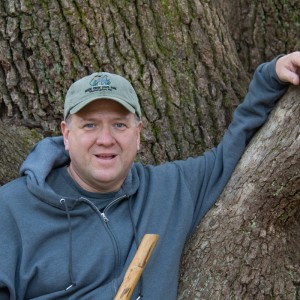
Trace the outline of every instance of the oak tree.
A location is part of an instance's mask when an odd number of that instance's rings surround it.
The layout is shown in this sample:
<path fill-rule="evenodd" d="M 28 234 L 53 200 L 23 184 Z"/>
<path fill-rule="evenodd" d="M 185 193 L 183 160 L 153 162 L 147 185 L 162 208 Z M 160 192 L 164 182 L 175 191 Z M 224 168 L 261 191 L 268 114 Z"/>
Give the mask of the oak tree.
<path fill-rule="evenodd" d="M 17 176 L 20 164 L 32 146 L 41 138 L 60 134 L 59 125 L 62 118 L 64 96 L 70 84 L 81 77 L 95 71 L 107 71 L 121 74 L 131 81 L 138 94 L 143 112 L 142 148 L 137 160 L 154 164 L 200 154 L 218 143 L 231 120 L 233 110 L 244 97 L 252 74 L 258 64 L 279 54 L 295 50 L 299 45 L 299 17 L 300 1 L 266 1 L 152 0 L 103 0 L 46 1 L 28 0 L 2 0 L 0 6 L 0 186 Z M 253 140 L 216 205 L 207 215 L 186 247 L 182 262 L 182 275 L 179 288 L 179 299 L 300 299 L 299 250 L 299 141 L 299 90 L 293 89 L 286 94 L 272 114 L 269 121 Z"/>

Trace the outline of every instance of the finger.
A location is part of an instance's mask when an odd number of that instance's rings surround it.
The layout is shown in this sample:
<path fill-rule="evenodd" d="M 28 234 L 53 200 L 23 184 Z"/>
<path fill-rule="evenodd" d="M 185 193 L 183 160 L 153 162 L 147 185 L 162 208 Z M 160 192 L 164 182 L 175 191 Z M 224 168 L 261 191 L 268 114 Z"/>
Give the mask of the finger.
<path fill-rule="evenodd" d="M 291 56 L 291 61 L 294 67 L 300 67 L 300 51 L 295 51 L 297 52 L 294 52 L 290 54 Z"/>
<path fill-rule="evenodd" d="M 289 78 L 289 80 L 288 81 L 294 85 L 298 85 L 299 83 L 299 75 L 298 77 L 297 73 L 289 72 L 288 76 Z"/>

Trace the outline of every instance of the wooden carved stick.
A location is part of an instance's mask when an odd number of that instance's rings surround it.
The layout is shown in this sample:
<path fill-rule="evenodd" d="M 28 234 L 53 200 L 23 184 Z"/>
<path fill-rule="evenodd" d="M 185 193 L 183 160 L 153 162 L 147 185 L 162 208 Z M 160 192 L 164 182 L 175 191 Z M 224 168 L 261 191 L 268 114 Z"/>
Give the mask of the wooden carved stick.
<path fill-rule="evenodd" d="M 129 300 L 136 286 L 139 279 L 140 279 L 141 275 L 147 264 L 150 257 L 160 235 L 154 234 L 145 234 L 138 248 L 136 253 L 129 266 L 127 270 L 122 283 L 114 299 L 115 300 Z"/>

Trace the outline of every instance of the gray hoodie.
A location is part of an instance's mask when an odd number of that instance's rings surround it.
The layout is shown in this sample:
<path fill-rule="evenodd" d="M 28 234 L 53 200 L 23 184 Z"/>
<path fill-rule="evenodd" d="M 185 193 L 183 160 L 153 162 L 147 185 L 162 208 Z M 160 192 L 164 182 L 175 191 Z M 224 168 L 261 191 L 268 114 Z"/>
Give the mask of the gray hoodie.
<path fill-rule="evenodd" d="M 233 120 L 219 145 L 201 156 L 181 161 L 170 162 L 157 166 L 145 166 L 139 163 L 133 164 L 121 189 L 115 193 L 101 194 L 85 192 L 69 176 L 66 171 L 66 166 L 69 162 L 69 157 L 64 148 L 62 137 L 46 138 L 35 146 L 21 167 L 21 177 L 0 188 L 0 299 L 82 299 L 113 299 L 128 267 L 144 234 L 149 233 L 159 234 L 160 238 L 132 298 L 136 299 L 140 294 L 146 299 L 176 299 L 180 259 L 185 242 L 205 214 L 215 202 L 229 179 L 248 142 L 257 130 L 266 120 L 270 110 L 287 89 L 287 85 L 280 82 L 275 72 L 275 60 L 269 63 L 263 64 L 257 69 L 244 102 L 238 106 L 233 116 Z"/>

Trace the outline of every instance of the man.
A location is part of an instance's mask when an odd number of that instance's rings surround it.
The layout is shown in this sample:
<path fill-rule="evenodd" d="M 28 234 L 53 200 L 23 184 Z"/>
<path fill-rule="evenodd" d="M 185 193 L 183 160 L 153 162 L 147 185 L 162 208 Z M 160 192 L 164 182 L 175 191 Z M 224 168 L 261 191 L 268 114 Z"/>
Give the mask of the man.
<path fill-rule="evenodd" d="M 133 162 L 140 145 L 141 111 L 137 97 L 130 83 L 120 76 L 107 73 L 96 73 L 81 79 L 71 86 L 66 96 L 63 120 L 61 126 L 63 137 L 47 138 L 36 145 L 21 167 L 21 177 L 0 188 L 0 242 L 1 246 L 0 265 L 0 299 L 113 299 L 128 267 L 144 234 L 149 233 L 159 234 L 160 238 L 132 298 L 156 299 L 176 299 L 180 257 L 185 242 L 205 214 L 218 198 L 234 169 L 247 144 L 256 131 L 265 121 L 272 107 L 287 89 L 288 83 L 299 84 L 298 69 L 300 65 L 300 52 L 294 52 L 262 65 L 257 69 L 244 102 L 236 109 L 233 120 L 219 145 L 202 156 L 163 164 L 159 166 L 145 166 Z"/>

